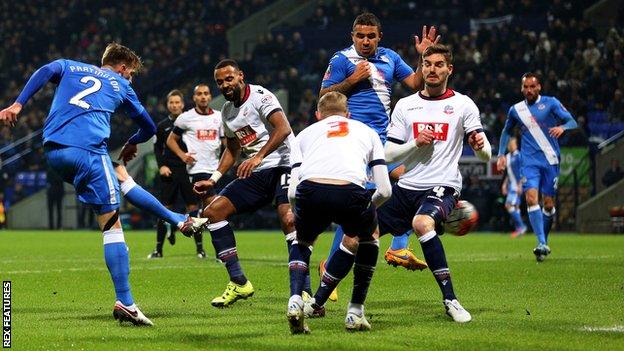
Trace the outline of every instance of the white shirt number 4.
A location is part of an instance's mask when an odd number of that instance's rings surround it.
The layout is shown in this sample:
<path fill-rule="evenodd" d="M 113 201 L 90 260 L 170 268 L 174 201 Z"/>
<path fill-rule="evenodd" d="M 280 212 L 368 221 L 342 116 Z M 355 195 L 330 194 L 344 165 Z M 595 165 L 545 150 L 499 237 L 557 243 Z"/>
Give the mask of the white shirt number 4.
<path fill-rule="evenodd" d="M 436 197 L 441 198 L 442 198 L 444 194 L 445 188 L 440 186 L 437 186 L 433 188 L 433 192 L 435 193 Z"/>
<path fill-rule="evenodd" d="M 84 84 L 88 84 L 89 82 L 93 82 L 93 85 L 81 91 L 72 97 L 69 101 L 69 103 L 80 107 L 84 109 L 90 109 L 90 104 L 81 99 L 100 90 L 102 85 L 101 81 L 91 76 L 85 76 L 80 79 L 80 82 Z"/>

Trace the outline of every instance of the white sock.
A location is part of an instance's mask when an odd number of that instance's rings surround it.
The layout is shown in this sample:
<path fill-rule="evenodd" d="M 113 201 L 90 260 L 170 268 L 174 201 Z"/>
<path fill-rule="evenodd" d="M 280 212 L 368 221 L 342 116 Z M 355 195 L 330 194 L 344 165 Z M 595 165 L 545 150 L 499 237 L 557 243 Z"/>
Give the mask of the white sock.
<path fill-rule="evenodd" d="M 364 312 L 364 306 L 363 304 L 359 304 L 353 303 L 350 302 L 348 306 L 348 313 L 353 313 L 359 316 L 363 316 Z"/>

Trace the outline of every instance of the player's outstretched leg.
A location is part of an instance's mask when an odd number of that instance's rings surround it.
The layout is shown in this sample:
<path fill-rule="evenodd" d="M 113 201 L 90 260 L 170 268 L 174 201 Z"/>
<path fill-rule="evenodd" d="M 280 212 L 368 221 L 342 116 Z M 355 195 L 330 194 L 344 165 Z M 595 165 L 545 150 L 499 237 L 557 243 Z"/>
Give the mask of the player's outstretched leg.
<path fill-rule="evenodd" d="M 207 227 L 210 232 L 212 239 L 212 243 L 217 254 L 218 259 L 223 262 L 227 270 L 230 280 L 223 294 L 213 299 L 211 303 L 214 307 L 227 307 L 240 299 L 246 299 L 254 294 L 254 289 L 251 283 L 244 274 L 239 261 L 237 253 L 236 243 L 233 230 L 227 221 L 223 220 L 215 223 L 210 223 Z"/>
<path fill-rule="evenodd" d="M 104 253 L 105 260 L 115 289 L 116 301 L 113 311 L 113 317 L 121 322 L 128 321 L 136 325 L 143 325 L 150 326 L 154 324 L 138 309 L 134 302 L 130 288 L 129 279 L 129 267 L 128 248 L 126 245 L 124 235 L 118 217 L 118 212 L 116 211 L 97 216 L 103 233 Z"/>
<path fill-rule="evenodd" d="M 379 240 L 371 238 L 365 241 L 360 240 L 358 250 L 355 257 L 353 272 L 354 278 L 354 283 L 351 301 L 348 306 L 347 315 L 345 319 L 345 326 L 348 331 L 363 331 L 370 330 L 371 326 L 364 314 L 364 304 L 372 278 L 374 273 L 379 252 Z"/>
<path fill-rule="evenodd" d="M 384 258 L 388 264 L 395 267 L 400 266 L 412 271 L 419 270 L 423 270 L 428 267 L 426 262 L 416 257 L 412 250 L 408 248 L 409 244 L 409 237 L 412 232 L 411 230 L 402 235 L 394 237 L 393 238 L 391 246 L 385 253 Z"/>
<path fill-rule="evenodd" d="M 442 242 L 434 229 L 435 225 L 434 219 L 428 215 L 416 215 L 414 219 L 414 230 L 418 235 L 418 239 L 422 248 L 424 256 L 438 284 L 443 297 L 443 302 L 447 314 L 452 317 L 454 321 L 461 323 L 469 322 L 472 318 L 469 312 L 464 309 L 459 303 L 455 295 L 451 278 Z"/>
<path fill-rule="evenodd" d="M 302 296 L 307 277 L 309 280 L 309 263 L 311 254 L 310 245 L 298 243 L 295 239 L 290 246 L 289 255 L 290 294 L 287 310 L 287 317 L 292 335 L 293 334 L 309 333 L 310 331 L 305 321 L 304 310 L 305 303 Z"/>

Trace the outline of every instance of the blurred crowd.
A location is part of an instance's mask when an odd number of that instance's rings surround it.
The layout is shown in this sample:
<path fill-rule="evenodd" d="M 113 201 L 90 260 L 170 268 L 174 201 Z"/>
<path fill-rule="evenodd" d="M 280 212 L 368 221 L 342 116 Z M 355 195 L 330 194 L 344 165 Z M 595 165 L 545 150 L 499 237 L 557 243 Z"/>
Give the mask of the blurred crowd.
<path fill-rule="evenodd" d="M 226 30 L 271 2 L 270 0 L 209 0 L 197 2 L 157 1 L 145 0 L 129 2 L 115 1 L 104 2 L 83 0 L 62 0 L 51 2 L 40 0 L 34 0 L 24 3 L 0 2 L 0 106 L 5 107 L 13 102 L 30 75 L 39 67 L 58 58 L 68 58 L 99 65 L 105 44 L 112 41 L 120 42 L 136 51 L 144 60 L 144 70 L 133 84 L 148 111 L 157 119 L 165 111 L 160 99 L 171 86 L 163 86 L 163 81 L 183 82 L 191 77 L 198 65 L 212 66 L 214 61 L 227 52 Z M 5 150 L 0 154 L 2 173 L 0 180 L 0 189 L 8 188 L 4 201 L 8 205 L 31 193 L 14 177 L 16 173 L 24 171 L 45 171 L 42 146 L 38 136 L 16 147 Z M 29 102 L 15 128 L 0 127 L 0 149 L 31 134 L 40 129 L 47 114 L 54 91 L 54 86 L 50 83 Z M 110 150 L 119 147 L 136 130 L 132 122 L 122 116 L 115 116 L 112 120 L 112 133 L 109 142 Z M 16 159 L 9 163 L 3 161 L 11 159 Z M 23 152 L 24 156 L 14 157 Z"/>

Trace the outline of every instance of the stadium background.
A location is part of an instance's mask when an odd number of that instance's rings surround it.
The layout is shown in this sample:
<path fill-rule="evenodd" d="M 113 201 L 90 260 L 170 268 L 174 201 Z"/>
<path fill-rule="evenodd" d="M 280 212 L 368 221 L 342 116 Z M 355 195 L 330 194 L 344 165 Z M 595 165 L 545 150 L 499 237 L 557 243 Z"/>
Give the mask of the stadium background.
<path fill-rule="evenodd" d="M 188 108 L 192 87 L 199 82 L 208 82 L 215 98 L 218 93 L 211 76 L 215 62 L 225 57 L 237 58 L 249 81 L 278 92 L 294 130 L 298 132 L 311 122 L 322 75 L 333 52 L 351 44 L 349 35 L 353 18 L 365 9 L 380 16 L 384 35 L 381 45 L 393 48 L 414 68 L 417 61 L 412 39 L 424 24 L 437 26 L 444 43 L 453 46 L 456 67 L 449 86 L 472 97 L 480 108 L 482 121 L 495 152 L 508 108 L 521 98 L 519 77 L 528 70 L 542 74 L 542 94 L 557 96 L 578 121 L 580 129 L 569 132 L 560 140 L 563 149 L 556 229 L 611 232 L 614 222 L 609 216 L 609 208 L 623 205 L 624 186 L 621 169 L 609 170 L 612 164 L 624 161 L 624 104 L 622 93 L 624 86 L 624 6 L 621 1 L 470 1 L 448 0 L 436 1 L 434 6 L 422 0 L 406 1 L 273 1 L 269 0 L 177 2 L 167 1 L 113 1 L 61 0 L 53 2 L 31 0 L 20 3 L 1 2 L 0 8 L 2 47 L 0 51 L 0 106 L 9 106 L 28 78 L 40 66 L 62 56 L 96 64 L 106 43 L 115 40 L 134 49 L 145 60 L 145 70 L 132 85 L 156 122 L 166 116 L 164 95 L 175 87 L 185 92 Z M 63 198 L 63 229 L 94 226 L 87 211 L 76 203 L 72 193 L 47 171 L 39 134 L 54 91 L 51 83 L 27 105 L 16 128 L 0 128 L 0 161 L 1 225 L 11 227 L 47 227 L 47 216 L 31 216 L 46 211 L 46 198 Z M 462 197 L 474 203 L 480 213 L 480 230 L 504 231 L 510 228 L 500 192 L 501 175 L 494 172 L 494 166 L 475 162 L 468 147 L 461 162 L 465 181 Z M 158 193 L 153 155 L 146 151 L 132 167 L 140 182 Z M 240 228 L 278 228 L 273 210 L 267 209 L 231 221 Z M 130 120 L 118 114 L 113 117 L 109 150 L 118 149 L 135 130 Z M 125 205 L 124 224 L 134 228 L 151 228 L 155 221 L 147 215 Z M 410 93 L 399 85 L 394 89 L 393 102 Z"/>

